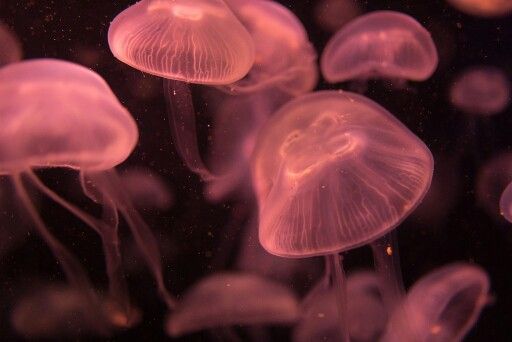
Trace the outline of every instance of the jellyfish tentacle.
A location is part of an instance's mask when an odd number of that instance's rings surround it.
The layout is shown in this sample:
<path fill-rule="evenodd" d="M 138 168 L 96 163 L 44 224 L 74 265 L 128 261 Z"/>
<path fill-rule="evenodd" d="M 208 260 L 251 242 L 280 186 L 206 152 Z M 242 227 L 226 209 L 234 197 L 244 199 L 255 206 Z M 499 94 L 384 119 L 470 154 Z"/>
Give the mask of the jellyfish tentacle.
<path fill-rule="evenodd" d="M 164 93 L 165 95 L 169 120 L 173 141 L 179 154 L 189 169 L 200 176 L 205 181 L 209 181 L 217 178 L 205 165 L 200 155 L 198 145 L 196 130 L 195 113 L 189 85 L 184 82 L 168 79 L 164 79 Z"/>
<path fill-rule="evenodd" d="M 326 262 L 328 265 L 328 270 L 329 274 L 330 286 L 334 286 L 336 295 L 339 323 L 339 327 L 341 331 L 342 342 L 350 342 L 348 327 L 347 308 L 347 297 L 346 278 L 342 264 L 342 256 L 336 253 L 326 256 Z"/>

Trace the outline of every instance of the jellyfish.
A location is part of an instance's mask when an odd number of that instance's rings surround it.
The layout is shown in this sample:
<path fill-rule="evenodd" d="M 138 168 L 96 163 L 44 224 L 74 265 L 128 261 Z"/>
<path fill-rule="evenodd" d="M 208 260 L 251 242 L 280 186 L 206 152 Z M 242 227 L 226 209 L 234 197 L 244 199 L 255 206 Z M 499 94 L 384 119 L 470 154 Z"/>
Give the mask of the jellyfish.
<path fill-rule="evenodd" d="M 253 155 L 252 166 L 253 183 L 259 206 L 259 238 L 262 245 L 267 251 L 278 256 L 295 258 L 325 255 L 330 276 L 339 296 L 340 326 L 346 326 L 344 276 L 340 263 L 339 253 L 367 244 L 372 243 L 377 270 L 384 281 L 386 307 L 392 307 L 401 297 L 403 290 L 399 268 L 398 250 L 392 234 L 388 234 L 420 203 L 429 187 L 433 171 L 433 159 L 428 147 L 387 111 L 367 98 L 352 93 L 339 91 L 322 91 L 296 98 L 280 108 L 261 130 Z"/>
<path fill-rule="evenodd" d="M 488 302 L 490 282 L 488 276 L 484 270 L 475 265 L 460 263 L 454 263 L 437 269 L 420 279 L 410 290 L 402 305 L 405 309 L 396 311 L 390 319 L 385 334 L 381 340 L 385 342 L 396 341 L 461 341 L 476 322 L 482 310 Z M 408 325 L 402 324 L 407 319 Z"/>
<path fill-rule="evenodd" d="M 263 88 L 277 88 L 286 93 L 295 96 L 312 90 L 316 85 L 318 78 L 318 73 L 316 65 L 317 55 L 315 49 L 309 41 L 306 30 L 300 21 L 289 9 L 274 1 L 260 1 L 230 0 L 227 3 L 252 37 L 255 47 L 255 61 L 247 76 L 236 82 L 220 88 L 235 94 L 254 92 Z"/>
<path fill-rule="evenodd" d="M 469 114 L 487 116 L 496 114 L 501 112 L 509 105 L 511 98 L 511 85 L 505 74 L 501 69 L 491 66 L 477 66 L 466 70 L 460 75 L 457 78 L 453 83 L 450 90 L 450 102 L 458 109 Z"/>
<path fill-rule="evenodd" d="M 335 32 L 341 28 L 345 24 L 359 15 L 361 11 L 356 1 L 354 0 L 322 0 L 315 3 L 314 14 L 316 24 L 320 26 L 324 30 L 328 32 Z"/>
<path fill-rule="evenodd" d="M 8 65 L 0 70 L 0 121 L 3 128 L 0 133 L 0 141 L 4 142 L 0 150 L 0 173 L 12 180 L 18 198 L 34 224 L 37 231 L 56 257 L 72 287 L 87 294 L 90 305 L 99 305 L 87 275 L 78 261 L 51 233 L 39 215 L 24 185 L 24 177 L 43 194 L 55 201 L 80 219 L 98 233 L 102 239 L 109 279 L 109 299 L 117 309 L 112 319 L 124 325 L 131 325 L 134 309 L 130 303 L 120 268 L 120 256 L 116 224 L 96 219 L 63 198 L 44 184 L 34 171 L 41 168 L 63 167 L 82 171 L 107 172 L 127 158 L 138 140 L 138 132 L 135 122 L 128 112 L 119 102 L 107 84 L 100 76 L 88 69 L 72 63 L 51 59 L 37 59 Z M 114 222 L 118 217 L 111 217 Z"/>
<path fill-rule="evenodd" d="M 8 26 L 0 22 L 0 67 L 10 63 L 19 62 L 22 58 L 22 51 L 21 44 L 15 34 Z"/>
<path fill-rule="evenodd" d="M 361 342 L 368 341 L 376 341 L 385 329 L 387 320 L 387 313 L 383 303 L 379 277 L 371 271 L 360 271 L 350 274 L 347 278 L 347 304 L 348 326 L 340 328 L 348 330 L 351 340 Z M 337 317 L 336 294 L 324 278 L 312 289 L 302 302 L 302 313 L 300 321 L 296 326 L 293 333 L 293 341 L 297 342 L 316 341 L 337 341 L 341 340 Z"/>
<path fill-rule="evenodd" d="M 501 214 L 507 221 L 512 222 L 512 183 L 510 183 L 505 189 L 501 195 L 499 205 L 500 203 L 500 212 Z"/>
<path fill-rule="evenodd" d="M 148 169 L 139 167 L 139 168 L 124 169 L 120 176 L 123 185 L 132 201 L 136 207 L 144 209 L 151 209 L 168 210 L 172 205 L 174 201 L 173 195 L 166 181 L 157 174 Z"/>
<path fill-rule="evenodd" d="M 512 3 L 507 0 L 447 0 L 448 3 L 460 11 L 470 15 L 482 17 L 498 17 L 508 15 L 512 10 Z"/>
<path fill-rule="evenodd" d="M 377 78 L 422 81 L 428 79 L 436 69 L 438 62 L 438 58 L 436 48 L 429 32 L 414 19 L 406 14 L 390 11 L 376 11 L 356 18 L 344 26 L 328 42 L 321 57 L 321 70 L 324 77 L 328 82 L 333 83 L 357 79 L 364 80 L 371 78 Z"/>
<path fill-rule="evenodd" d="M 139 70 L 164 78 L 164 90 L 168 106 L 171 129 L 177 149 L 188 168 L 206 180 L 215 178 L 202 161 L 197 144 L 194 109 L 190 89 L 188 83 L 207 85 L 225 85 L 238 81 L 246 75 L 254 63 L 254 46 L 250 35 L 222 0 L 195 0 L 191 1 L 143 0 L 123 11 L 114 19 L 109 28 L 108 39 L 110 50 L 117 59 Z"/>
<path fill-rule="evenodd" d="M 176 311 L 171 314 L 167 322 L 167 331 L 170 336 L 175 337 L 201 330 L 236 325 L 260 325 L 264 324 L 283 325 L 291 325 L 299 318 L 299 305 L 295 295 L 289 289 L 277 282 L 255 275 L 239 273 L 219 273 L 204 278 L 188 290 L 184 295 Z"/>

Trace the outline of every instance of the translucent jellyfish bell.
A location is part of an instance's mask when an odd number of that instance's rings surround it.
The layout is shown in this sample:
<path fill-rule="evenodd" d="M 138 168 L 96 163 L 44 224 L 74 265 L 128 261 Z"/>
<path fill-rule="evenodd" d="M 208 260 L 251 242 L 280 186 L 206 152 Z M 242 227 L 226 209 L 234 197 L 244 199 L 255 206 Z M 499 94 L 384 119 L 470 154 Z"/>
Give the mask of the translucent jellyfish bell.
<path fill-rule="evenodd" d="M 507 0 L 447 0 L 447 2 L 457 9 L 467 14 L 476 16 L 485 17 L 497 17 L 506 15 L 512 12 L 512 3 Z"/>
<path fill-rule="evenodd" d="M 144 168 L 129 168 L 131 169 L 126 169 L 120 174 L 121 181 L 133 202 L 138 208 L 147 209 L 154 209 L 167 210 L 172 206 L 174 199 L 172 192 L 164 179 L 150 169 Z"/>
<path fill-rule="evenodd" d="M 376 11 L 356 18 L 347 24 L 330 39 L 321 57 L 321 68 L 324 78 L 329 82 L 333 83 L 356 79 L 381 78 L 402 79 L 420 81 L 427 79 L 432 75 L 438 65 L 438 58 L 436 48 L 430 34 L 423 26 L 410 16 L 401 13 L 390 11 Z"/>
<path fill-rule="evenodd" d="M 510 183 L 506 188 L 500 198 L 500 209 L 501 215 L 503 215 L 507 221 L 512 222 L 512 183 Z"/>
<path fill-rule="evenodd" d="M 510 103 L 512 94 L 510 82 L 504 72 L 498 68 L 490 66 L 481 66 L 471 68 L 459 75 L 452 85 L 450 91 L 450 102 L 457 108 L 467 113 L 478 115 L 492 115 L 503 111 Z"/>
<path fill-rule="evenodd" d="M 259 236 L 263 247 L 273 254 L 288 257 L 302 257 L 338 253 L 366 244 L 392 230 L 413 210 L 423 197 L 430 184 L 433 171 L 433 161 L 431 153 L 422 142 L 386 110 L 367 98 L 348 92 L 322 91 L 300 97 L 283 106 L 267 123 L 262 129 L 253 155 L 253 180 L 259 205 L 260 232 Z"/>
<path fill-rule="evenodd" d="M 251 37 L 222 0 L 178 0 L 174 1 L 162 0 L 143 0 L 123 11 L 114 19 L 109 28 L 108 39 L 110 48 L 115 57 L 134 68 L 162 77 L 191 83 L 210 84 L 225 84 L 234 82 L 245 76 L 254 62 L 254 49 Z"/>
<path fill-rule="evenodd" d="M 15 34 L 10 30 L 8 26 L 0 22 L 0 67 L 7 64 L 19 61 L 22 59 L 22 51 L 21 44 Z"/>
<path fill-rule="evenodd" d="M 316 2 L 314 9 L 315 22 L 324 30 L 330 32 L 335 32 L 345 24 L 359 15 L 361 11 L 356 0 L 322 0 Z"/>

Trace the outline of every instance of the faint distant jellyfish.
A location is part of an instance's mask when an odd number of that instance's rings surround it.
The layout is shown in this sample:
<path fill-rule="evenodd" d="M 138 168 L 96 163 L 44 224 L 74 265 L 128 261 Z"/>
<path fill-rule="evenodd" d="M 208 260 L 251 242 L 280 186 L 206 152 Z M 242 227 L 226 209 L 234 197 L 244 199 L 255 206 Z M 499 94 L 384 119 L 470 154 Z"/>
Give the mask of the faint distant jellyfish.
<path fill-rule="evenodd" d="M 79 209 L 45 186 L 32 169 L 55 167 L 64 167 L 80 170 L 109 170 L 126 159 L 137 142 L 138 132 L 134 121 L 102 78 L 88 69 L 72 63 L 49 59 L 41 59 L 12 64 L 0 69 L 0 123 L 3 128 L 0 133 L 1 148 L 0 153 L 0 172 L 12 179 L 18 197 L 33 221 L 39 234 L 49 246 L 62 267 L 68 279 L 75 288 L 90 293 L 89 297 L 94 297 L 88 277 L 75 257 L 49 232 L 34 206 L 23 184 L 23 175 L 39 190 L 71 212 L 92 228 L 102 237 L 111 289 L 109 299 L 117 302 L 118 307 L 112 314 L 113 323 L 121 325 L 129 324 L 131 308 L 126 293 L 122 292 L 124 281 L 117 268 L 120 256 L 117 242 L 117 231 Z M 125 315 L 123 320 L 118 314 Z"/>
<path fill-rule="evenodd" d="M 358 6 L 355 0 L 324 0 L 315 2 L 314 13 L 315 21 L 323 30 L 330 32 L 334 32 L 341 28 L 345 24 L 359 15 L 361 11 Z"/>
<path fill-rule="evenodd" d="M 123 170 L 120 175 L 121 181 L 132 201 L 137 207 L 147 209 L 153 209 L 166 210 L 170 208 L 174 201 L 172 193 L 166 181 L 157 174 L 146 168 L 132 168 Z"/>
<path fill-rule="evenodd" d="M 436 48 L 429 32 L 413 18 L 405 14 L 391 11 L 376 11 L 356 18 L 344 26 L 328 42 L 321 57 L 321 70 L 324 77 L 328 82 L 333 83 L 357 79 L 362 80 L 377 78 L 422 81 L 428 79 L 436 69 L 438 62 L 438 58 Z"/>
<path fill-rule="evenodd" d="M 186 292 L 178 306 L 168 319 L 167 324 L 167 331 L 170 336 L 175 337 L 201 330 L 219 327 L 228 327 L 234 325 L 261 325 L 265 324 L 284 325 L 291 325 L 299 318 L 299 304 L 293 292 L 277 282 L 254 275 L 239 273 L 220 273 L 204 278 Z"/>
<path fill-rule="evenodd" d="M 228 0 L 226 2 L 251 35 L 255 46 L 255 61 L 247 76 L 236 82 L 220 88 L 236 94 L 252 92 L 266 88 L 278 88 L 285 93 L 295 96 L 310 91 L 315 87 L 318 80 L 318 73 L 316 63 L 317 55 L 313 45 L 309 42 L 306 30 L 300 21 L 289 9 L 274 1 L 262 1 Z"/>
<path fill-rule="evenodd" d="M 511 100 L 511 84 L 503 71 L 498 68 L 490 66 L 481 66 L 468 69 L 457 78 L 452 85 L 450 91 L 450 100 L 453 105 L 464 112 L 477 115 L 492 115 L 503 111 L 509 104 Z"/>
<path fill-rule="evenodd" d="M 461 341 L 476 322 L 482 310 L 488 302 L 490 282 L 488 276 L 484 270 L 477 266 L 459 263 L 455 263 L 435 270 L 418 281 L 410 290 L 402 305 L 404 310 L 395 311 L 388 324 L 386 333 L 381 341 L 385 342 L 398 341 L 416 341 L 420 342 L 427 341 Z M 405 320 L 409 321 L 407 327 L 401 323 Z"/>
<path fill-rule="evenodd" d="M 510 183 L 506 188 L 500 198 L 500 212 L 507 221 L 512 222 L 512 183 Z"/>
<path fill-rule="evenodd" d="M 447 0 L 447 2 L 457 9 L 467 14 L 476 16 L 485 17 L 496 17 L 508 15 L 512 10 L 512 3 L 508 0 Z"/>
<path fill-rule="evenodd" d="M 22 50 L 21 45 L 15 34 L 10 30 L 8 26 L 0 22 L 0 67 L 7 64 L 19 61 L 22 59 Z"/>
<path fill-rule="evenodd" d="M 174 141 L 178 151 L 188 167 L 204 179 L 211 179 L 215 176 L 206 168 L 201 158 L 197 144 L 193 103 L 188 83 L 211 85 L 225 85 L 238 81 L 246 75 L 254 62 L 254 49 L 251 37 L 242 25 L 222 0 L 178 0 L 174 1 L 160 0 L 143 0 L 133 5 L 118 15 L 110 25 L 108 36 L 109 45 L 114 56 L 123 62 L 139 70 L 164 78 L 164 90 L 170 111 L 169 118 Z"/>
<path fill-rule="evenodd" d="M 392 306 L 403 293 L 397 250 L 390 233 L 419 203 L 430 186 L 433 170 L 433 160 L 430 151 L 420 140 L 386 110 L 367 98 L 348 92 L 323 91 L 300 97 L 283 106 L 267 123 L 261 130 L 253 156 L 252 168 L 253 180 L 259 206 L 259 236 L 262 246 L 271 253 L 284 257 L 306 257 L 320 255 L 328 255 L 329 270 L 340 295 L 338 302 L 342 320 L 340 326 L 346 326 L 343 274 L 340 264 L 339 253 L 376 241 L 372 244 L 377 270 L 384 280 L 386 306 Z"/>

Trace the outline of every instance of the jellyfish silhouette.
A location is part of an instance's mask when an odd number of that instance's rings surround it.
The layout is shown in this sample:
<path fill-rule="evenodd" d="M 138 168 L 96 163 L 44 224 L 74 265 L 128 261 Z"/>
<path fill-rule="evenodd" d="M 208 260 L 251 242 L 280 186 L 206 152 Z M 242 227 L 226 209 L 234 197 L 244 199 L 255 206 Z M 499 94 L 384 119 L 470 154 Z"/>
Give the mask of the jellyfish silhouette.
<path fill-rule="evenodd" d="M 227 327 L 233 325 L 259 325 L 263 324 L 286 325 L 294 323 L 299 318 L 299 304 L 294 294 L 286 287 L 274 281 L 255 275 L 240 273 L 220 273 L 204 278 L 186 292 L 175 312 L 170 315 L 167 324 L 167 331 L 169 335 L 175 337 L 196 331 L 218 327 Z"/>
<path fill-rule="evenodd" d="M 388 11 L 376 11 L 356 18 L 344 26 L 329 40 L 321 57 L 321 70 L 324 77 L 328 82 L 333 83 L 357 79 L 364 80 L 371 78 L 383 78 L 419 81 L 428 79 L 436 69 L 438 62 L 438 58 L 436 48 L 429 33 L 423 26 L 410 16 L 398 12 Z"/>
<path fill-rule="evenodd" d="M 338 302 L 342 321 L 340 326 L 346 326 L 343 272 L 340 263 L 339 253 L 373 242 L 373 250 L 377 268 L 384 281 L 387 306 L 392 306 L 403 293 L 397 251 L 392 237 L 389 233 L 419 204 L 429 187 L 433 171 L 433 160 L 430 151 L 419 139 L 382 107 L 364 97 L 348 92 L 322 91 L 297 98 L 280 108 L 261 130 L 253 156 L 252 168 L 254 185 L 259 205 L 259 238 L 262 245 L 270 253 L 285 257 L 303 257 L 326 255 L 333 284 L 338 287 L 340 298 Z"/>
<path fill-rule="evenodd" d="M 512 183 L 510 183 L 505 189 L 501 195 L 499 205 L 500 203 L 500 212 L 501 214 L 507 221 L 512 222 Z"/>
<path fill-rule="evenodd" d="M 188 167 L 204 179 L 215 178 L 205 166 L 200 156 L 196 138 L 195 117 L 191 94 L 188 83 L 211 85 L 223 85 L 233 83 L 245 76 L 254 63 L 254 46 L 250 35 L 222 0 L 199 0 L 189 1 L 143 0 L 123 11 L 111 23 L 108 34 L 108 40 L 111 51 L 117 59 L 135 68 L 164 78 L 164 90 L 169 107 L 169 118 L 174 141 L 178 151 Z"/>
<path fill-rule="evenodd" d="M 341 28 L 345 24 L 359 15 L 361 11 L 356 0 L 322 0 L 316 2 L 314 10 L 315 23 L 327 32 L 335 32 Z"/>
<path fill-rule="evenodd" d="M 402 305 L 404 310 L 396 310 L 389 322 L 382 340 L 383 342 L 400 341 L 461 341 L 476 322 L 483 308 L 488 302 L 489 278 L 485 271 L 478 266 L 460 263 L 454 263 L 435 270 L 418 281 L 410 290 Z"/>
<path fill-rule="evenodd" d="M 20 61 L 22 58 L 22 51 L 21 44 L 15 34 L 15 33 L 10 30 L 8 26 L 0 22 L 0 67 L 7 64 Z"/>
<path fill-rule="evenodd" d="M 482 17 L 498 17 L 508 15 L 512 10 L 512 3 L 507 0 L 447 0 L 448 3 L 460 11 L 470 15 Z"/>
<path fill-rule="evenodd" d="M 315 49 L 309 41 L 304 27 L 297 17 L 288 9 L 279 3 L 271 1 L 258 1 L 230 0 L 226 1 L 241 22 L 249 32 L 255 45 L 255 60 L 254 64 L 246 77 L 232 84 L 220 88 L 234 94 L 254 92 L 263 88 L 277 88 L 284 92 L 294 96 L 310 91 L 315 87 L 318 79 L 318 73 L 316 63 L 317 57 Z"/>
<path fill-rule="evenodd" d="M 152 209 L 167 210 L 174 204 L 174 197 L 169 186 L 163 178 L 148 168 L 138 167 L 132 167 L 128 169 L 124 169 L 120 176 L 121 181 L 133 203 L 137 207 L 141 209 Z"/>
<path fill-rule="evenodd" d="M 451 87 L 450 92 L 450 102 L 457 108 L 467 113 L 477 115 L 492 115 L 501 112 L 507 107 L 511 100 L 511 86 L 509 81 L 503 71 L 498 68 L 491 66 L 476 66 L 468 69 L 456 78 Z"/>

